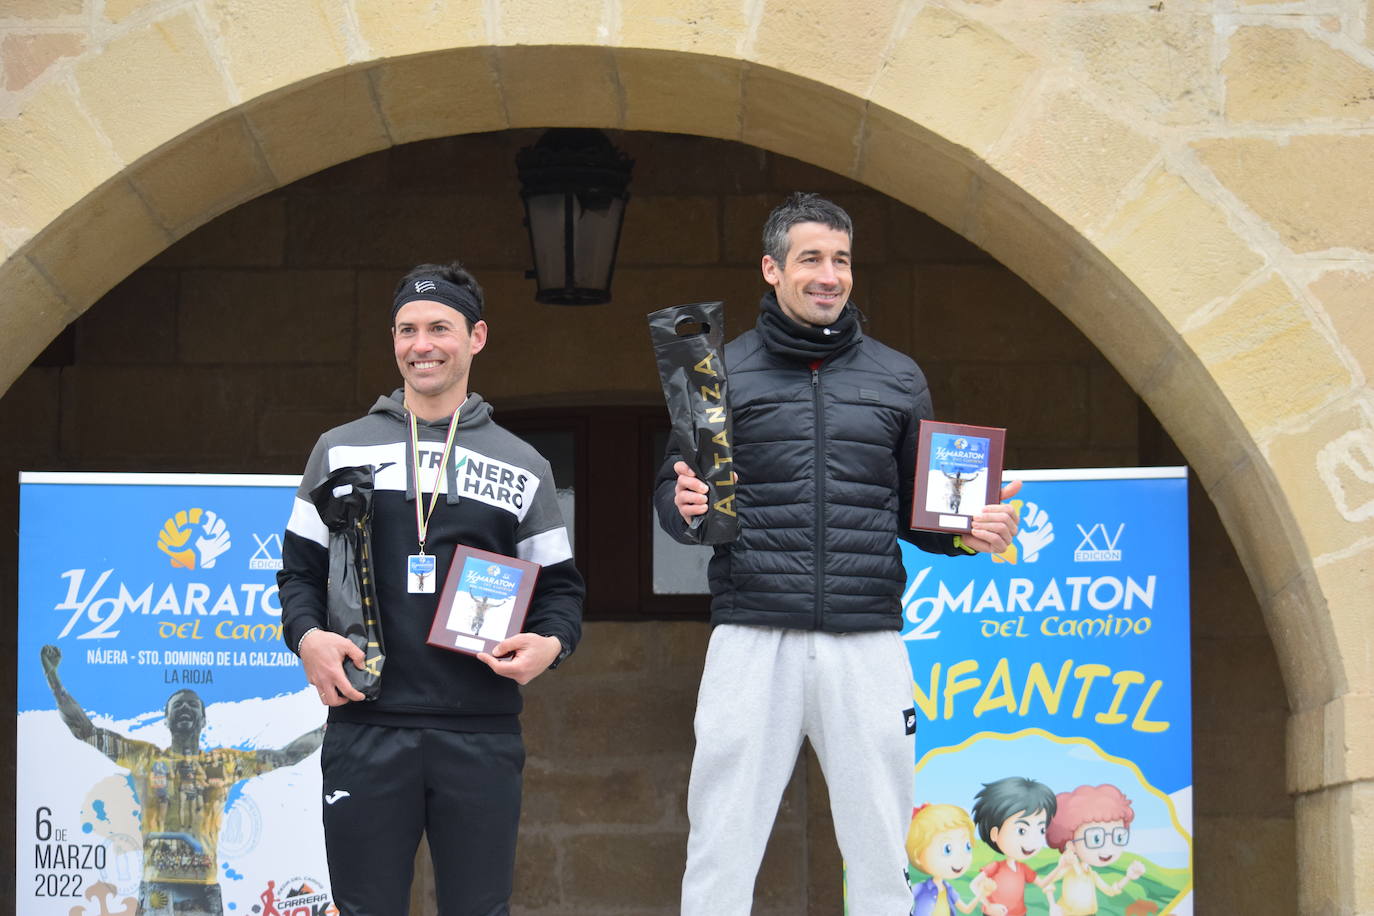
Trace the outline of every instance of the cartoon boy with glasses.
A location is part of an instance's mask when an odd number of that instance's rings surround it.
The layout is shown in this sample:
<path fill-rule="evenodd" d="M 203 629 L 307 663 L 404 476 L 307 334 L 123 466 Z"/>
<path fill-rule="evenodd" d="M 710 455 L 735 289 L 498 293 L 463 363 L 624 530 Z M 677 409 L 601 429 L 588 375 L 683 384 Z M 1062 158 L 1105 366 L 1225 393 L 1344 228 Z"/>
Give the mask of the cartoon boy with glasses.
<path fill-rule="evenodd" d="M 1047 827 L 1047 843 L 1062 853 L 1060 862 L 1045 880 L 1046 887 L 1057 880 L 1062 882 L 1057 910 L 1063 916 L 1093 916 L 1098 913 L 1098 889 L 1109 896 L 1119 895 L 1127 884 L 1143 875 L 1146 866 L 1138 860 L 1129 865 L 1124 876 L 1116 884 L 1108 885 L 1096 870 L 1119 860 L 1130 837 L 1129 828 L 1134 816 L 1130 801 L 1117 787 L 1105 784 L 1097 786 L 1080 786 L 1071 792 L 1057 794 L 1057 811 Z"/>

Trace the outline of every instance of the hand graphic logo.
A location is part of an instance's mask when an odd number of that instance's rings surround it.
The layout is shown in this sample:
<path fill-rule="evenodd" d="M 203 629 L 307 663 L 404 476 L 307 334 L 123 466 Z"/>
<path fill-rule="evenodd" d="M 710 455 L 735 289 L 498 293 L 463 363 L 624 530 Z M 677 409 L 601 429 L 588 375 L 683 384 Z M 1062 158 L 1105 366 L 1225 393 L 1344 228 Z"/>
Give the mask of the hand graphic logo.
<path fill-rule="evenodd" d="M 213 511 L 196 507 L 179 511 L 165 521 L 158 537 L 158 548 L 168 555 L 172 566 L 189 570 L 197 567 L 197 553 L 200 567 L 212 569 L 217 558 L 232 547 L 230 533 L 224 520 Z M 199 525 L 202 533 L 194 540 L 194 551 L 189 545 L 195 525 Z"/>
<path fill-rule="evenodd" d="M 1033 502 L 1025 502 L 1013 499 L 1010 504 L 1017 512 L 1020 521 L 1015 543 L 1008 547 L 1006 551 L 992 557 L 993 561 L 1015 564 L 1019 562 L 1033 563 L 1038 560 L 1040 552 L 1054 540 L 1053 524 L 1047 511 Z"/>

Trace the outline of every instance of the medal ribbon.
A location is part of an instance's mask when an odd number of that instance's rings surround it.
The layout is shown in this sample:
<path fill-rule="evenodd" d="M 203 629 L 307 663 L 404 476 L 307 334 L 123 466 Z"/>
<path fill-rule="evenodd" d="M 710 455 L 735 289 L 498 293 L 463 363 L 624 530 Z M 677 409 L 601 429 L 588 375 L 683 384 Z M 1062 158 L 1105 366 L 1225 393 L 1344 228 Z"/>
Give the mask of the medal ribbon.
<path fill-rule="evenodd" d="M 417 491 L 415 503 L 417 533 L 420 555 L 424 555 L 428 526 L 437 503 L 442 478 L 446 471 L 454 442 L 462 404 L 455 410 L 451 418 L 442 459 L 436 471 L 432 487 L 428 511 L 423 510 L 423 492 L 420 482 L 420 473 L 418 457 L 418 428 L 416 414 L 408 410 L 411 441 L 411 457 L 413 474 Z"/>

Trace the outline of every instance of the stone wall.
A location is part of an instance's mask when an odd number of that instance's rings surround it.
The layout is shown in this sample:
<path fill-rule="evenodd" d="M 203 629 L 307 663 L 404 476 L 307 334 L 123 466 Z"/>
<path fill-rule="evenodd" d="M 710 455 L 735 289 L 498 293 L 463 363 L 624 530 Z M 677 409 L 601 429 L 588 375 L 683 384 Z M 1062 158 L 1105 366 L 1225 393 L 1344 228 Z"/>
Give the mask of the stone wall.
<path fill-rule="evenodd" d="M 856 289 L 874 335 L 923 362 L 940 416 L 1010 427 L 1010 467 L 1180 464 L 1183 458 L 1111 364 L 1054 307 L 986 254 L 921 214 L 846 178 L 744 144 L 657 133 L 611 132 L 612 139 L 638 161 L 611 304 L 582 310 L 535 305 L 514 169 L 514 152 L 538 138 L 535 131 L 507 131 L 407 144 L 349 162 L 239 205 L 140 268 L 88 310 L 0 400 L 0 516 L 16 518 L 15 470 L 24 469 L 298 473 L 318 431 L 355 416 L 397 381 L 386 332 L 391 288 L 413 262 L 463 257 L 488 290 L 491 344 L 475 363 L 474 386 L 502 409 L 540 404 L 653 404 L 661 401 L 642 316 L 654 307 L 702 298 L 726 298 L 731 334 L 749 325 L 761 290 L 758 233 L 766 211 L 792 188 L 819 189 L 843 204 L 856 219 Z M 592 622 L 582 651 L 557 672 L 531 685 L 526 723 L 530 753 L 517 911 L 530 916 L 673 913 L 686 843 L 685 788 L 692 744 L 691 715 L 707 632 L 704 622 Z M 1196 883 L 1199 912 L 1290 913 L 1296 904 L 1293 805 L 1282 785 L 1285 700 L 1274 652 L 1239 563 L 1206 493 L 1193 485 Z M 809 753 L 788 791 L 760 881 L 758 914 L 838 913 L 840 870 L 822 782 Z M 5 647 L 13 652 L 15 571 L 12 558 L 0 565 Z M 15 557 L 14 525 L 0 533 L 0 556 Z M 416 914 L 432 912 L 423 883 L 416 890 Z M 13 773 L 0 778 L 12 809 Z"/>

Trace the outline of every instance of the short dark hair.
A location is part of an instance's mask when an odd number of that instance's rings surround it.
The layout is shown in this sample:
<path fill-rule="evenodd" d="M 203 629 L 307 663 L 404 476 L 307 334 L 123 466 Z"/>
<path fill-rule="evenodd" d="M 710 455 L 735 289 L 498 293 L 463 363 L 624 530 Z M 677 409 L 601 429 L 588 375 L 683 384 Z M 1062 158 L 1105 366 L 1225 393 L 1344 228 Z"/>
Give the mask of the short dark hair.
<path fill-rule="evenodd" d="M 789 232 L 792 226 L 807 222 L 821 223 L 831 229 L 844 232 L 848 235 L 852 246 L 853 226 L 851 218 L 841 207 L 815 193 L 809 192 L 793 192 L 784 202 L 773 209 L 764 225 L 762 235 L 763 252 L 781 266 L 785 265 L 789 247 Z"/>
<path fill-rule="evenodd" d="M 1054 817 L 1058 806 L 1056 796 L 1052 789 L 1040 782 L 1023 777 L 1008 777 L 987 784 L 977 793 L 972 814 L 981 839 L 1000 854 L 1002 849 L 989 837 L 991 829 L 1001 826 L 1007 819 L 1020 812 L 1028 814 L 1044 811 L 1048 821 Z"/>
<path fill-rule="evenodd" d="M 415 266 L 398 282 L 393 295 L 398 297 L 402 290 L 419 278 L 438 276 L 442 279 L 457 286 L 466 288 L 475 296 L 480 310 L 484 308 L 484 293 L 478 281 L 456 260 L 445 265 L 426 263 Z M 471 332 L 475 323 L 470 317 L 463 315 L 468 331 Z"/>

